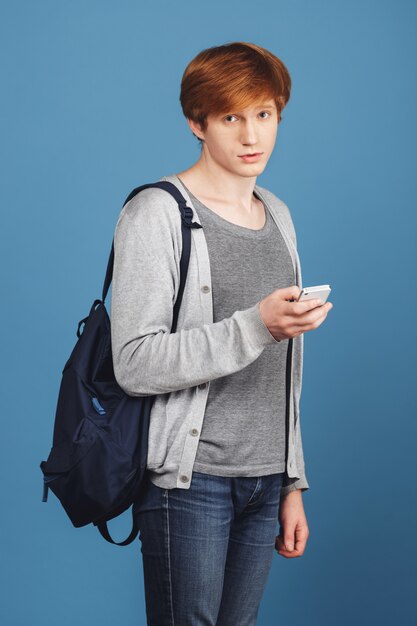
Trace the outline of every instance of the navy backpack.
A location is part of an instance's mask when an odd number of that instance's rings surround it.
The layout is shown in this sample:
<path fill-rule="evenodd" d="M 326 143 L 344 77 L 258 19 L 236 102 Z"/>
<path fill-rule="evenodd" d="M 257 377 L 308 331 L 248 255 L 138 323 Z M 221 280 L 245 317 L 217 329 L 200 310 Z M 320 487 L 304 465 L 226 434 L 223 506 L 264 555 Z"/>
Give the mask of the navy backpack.
<path fill-rule="evenodd" d="M 130 544 L 139 532 L 134 506 L 132 510 L 133 524 L 131 533 L 125 541 L 115 543 L 109 533 L 107 522 L 121 514 L 140 499 L 146 471 L 150 414 L 155 396 L 135 397 L 127 395 L 116 382 L 113 369 L 110 322 L 105 306 L 105 300 L 113 276 L 114 244 L 113 240 L 101 298 L 95 300 L 88 315 L 78 323 L 76 344 L 63 369 L 55 417 L 52 446 L 47 460 L 39 463 L 43 474 L 43 502 L 47 502 L 48 488 L 59 500 L 75 528 L 93 523 L 107 541 L 122 546 Z M 180 265 L 181 274 L 179 292 L 174 306 L 171 332 L 175 332 L 188 269 L 191 246 L 191 228 L 203 228 L 199 223 L 192 222 L 193 212 L 176 186 L 168 181 L 160 181 L 136 187 L 129 195 L 123 206 L 144 188 L 157 187 L 169 192 L 176 199 L 181 216 L 183 244 Z"/>

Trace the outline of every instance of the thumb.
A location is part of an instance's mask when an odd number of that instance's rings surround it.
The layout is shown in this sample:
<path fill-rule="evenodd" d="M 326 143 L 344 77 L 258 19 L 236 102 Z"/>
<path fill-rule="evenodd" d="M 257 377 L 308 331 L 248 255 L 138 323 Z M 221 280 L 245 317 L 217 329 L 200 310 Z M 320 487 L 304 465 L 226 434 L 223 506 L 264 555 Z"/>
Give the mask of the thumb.
<path fill-rule="evenodd" d="M 301 290 L 300 289 L 297 285 L 291 285 L 291 286 L 279 289 L 280 294 L 283 299 L 286 300 L 295 300 L 297 299 L 299 295 Z"/>
<path fill-rule="evenodd" d="M 294 531 L 288 531 L 284 533 L 284 541 L 285 549 L 291 552 L 294 548 Z"/>

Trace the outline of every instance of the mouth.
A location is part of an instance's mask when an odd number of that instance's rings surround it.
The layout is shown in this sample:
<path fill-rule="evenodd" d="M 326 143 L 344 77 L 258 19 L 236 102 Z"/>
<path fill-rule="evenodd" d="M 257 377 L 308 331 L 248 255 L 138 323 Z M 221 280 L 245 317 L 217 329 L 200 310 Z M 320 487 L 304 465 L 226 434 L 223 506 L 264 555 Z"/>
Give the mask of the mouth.
<path fill-rule="evenodd" d="M 262 156 L 263 152 L 259 152 L 255 153 L 248 153 L 241 155 L 237 155 L 243 160 L 249 162 L 255 161 L 259 159 Z"/>

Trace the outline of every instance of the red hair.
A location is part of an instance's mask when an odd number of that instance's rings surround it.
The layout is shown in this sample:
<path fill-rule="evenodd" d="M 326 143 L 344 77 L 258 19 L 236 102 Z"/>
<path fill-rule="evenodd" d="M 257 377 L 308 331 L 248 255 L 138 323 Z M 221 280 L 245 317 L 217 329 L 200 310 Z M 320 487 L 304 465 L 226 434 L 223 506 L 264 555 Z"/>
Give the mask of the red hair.
<path fill-rule="evenodd" d="M 207 116 L 220 114 L 242 109 L 272 99 L 276 102 L 279 123 L 281 119 L 281 113 L 290 98 L 291 84 L 290 74 L 282 61 L 266 49 L 255 44 L 243 42 L 232 42 L 219 46 L 211 47 L 200 52 L 186 67 L 181 82 L 180 101 L 184 116 L 200 124 L 203 131 L 207 129 Z"/>

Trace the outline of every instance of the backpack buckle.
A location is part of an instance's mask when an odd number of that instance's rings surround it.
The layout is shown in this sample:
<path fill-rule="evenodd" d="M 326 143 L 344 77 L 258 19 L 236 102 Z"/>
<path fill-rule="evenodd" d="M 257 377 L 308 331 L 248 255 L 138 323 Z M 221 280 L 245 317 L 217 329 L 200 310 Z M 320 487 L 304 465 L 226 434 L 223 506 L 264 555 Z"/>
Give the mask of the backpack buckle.
<path fill-rule="evenodd" d="M 181 204 L 181 219 L 184 224 L 189 228 L 203 228 L 200 224 L 196 222 L 192 222 L 193 214 L 193 210 L 189 207 L 187 206 L 185 202 Z"/>

